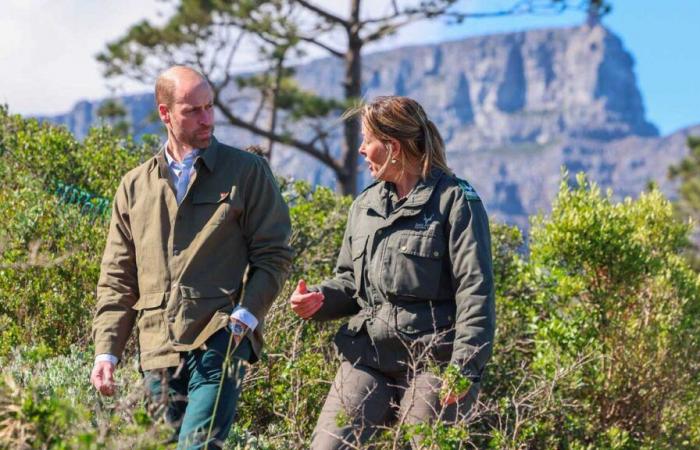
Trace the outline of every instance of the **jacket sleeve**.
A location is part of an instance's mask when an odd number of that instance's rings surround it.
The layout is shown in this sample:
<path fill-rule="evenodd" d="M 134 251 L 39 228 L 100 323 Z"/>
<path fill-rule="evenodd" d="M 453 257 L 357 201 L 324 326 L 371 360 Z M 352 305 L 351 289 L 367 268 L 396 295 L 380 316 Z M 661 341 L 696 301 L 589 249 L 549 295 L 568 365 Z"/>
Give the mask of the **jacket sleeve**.
<path fill-rule="evenodd" d="M 248 310 L 259 320 L 263 320 L 281 289 L 289 276 L 293 252 L 289 244 L 291 225 L 288 208 L 279 190 L 277 183 L 266 162 L 260 158 L 256 158 L 255 164 L 246 182 L 246 203 L 241 225 L 247 245 L 249 264 L 246 283 L 240 305 Z"/>
<path fill-rule="evenodd" d="M 133 328 L 137 312 L 132 307 L 139 297 L 135 250 L 130 225 L 128 195 L 123 179 L 114 198 L 111 220 L 101 266 L 101 271 L 97 287 L 97 299 L 93 325 L 93 336 L 96 354 L 110 354 L 120 358 Z"/>
<path fill-rule="evenodd" d="M 334 277 L 328 280 L 323 281 L 320 285 L 311 287 L 310 290 L 321 291 L 324 296 L 324 301 L 322 307 L 313 315 L 313 319 L 323 321 L 336 319 L 356 314 L 361 309 L 355 299 L 356 289 L 357 291 L 354 275 L 352 253 L 352 221 L 353 209 L 351 206 L 339 255 L 337 260 Z"/>
<path fill-rule="evenodd" d="M 465 195 L 460 195 L 453 205 L 449 218 L 449 250 L 453 283 L 455 291 L 456 311 L 455 338 L 451 363 L 460 367 L 463 374 L 473 380 L 478 380 L 492 352 L 495 329 L 495 308 L 489 224 L 486 212 L 480 200 L 468 200 Z"/>

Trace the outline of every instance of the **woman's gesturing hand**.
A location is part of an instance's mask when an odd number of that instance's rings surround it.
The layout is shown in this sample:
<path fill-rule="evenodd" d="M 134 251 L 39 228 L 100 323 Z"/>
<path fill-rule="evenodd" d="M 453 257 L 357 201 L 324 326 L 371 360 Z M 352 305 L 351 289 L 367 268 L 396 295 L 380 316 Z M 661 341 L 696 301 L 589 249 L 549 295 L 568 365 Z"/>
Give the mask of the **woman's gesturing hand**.
<path fill-rule="evenodd" d="M 306 287 L 306 283 L 303 279 L 298 281 L 298 285 L 290 298 L 290 305 L 293 311 L 300 317 L 304 319 L 308 319 L 320 309 L 323 304 L 324 298 L 323 294 L 320 292 L 309 292 Z"/>

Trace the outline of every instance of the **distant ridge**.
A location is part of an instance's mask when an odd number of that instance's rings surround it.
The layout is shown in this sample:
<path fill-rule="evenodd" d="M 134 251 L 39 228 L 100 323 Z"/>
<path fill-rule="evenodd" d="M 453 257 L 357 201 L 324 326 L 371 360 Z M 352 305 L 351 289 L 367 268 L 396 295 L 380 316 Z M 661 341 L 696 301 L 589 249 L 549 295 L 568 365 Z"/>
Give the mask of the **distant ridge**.
<path fill-rule="evenodd" d="M 675 196 L 675 189 L 666 179 L 667 167 L 687 154 L 685 139 L 688 134 L 700 134 L 700 126 L 687 128 L 661 138 L 657 128 L 646 119 L 642 96 L 637 86 L 633 58 L 616 35 L 602 25 L 533 30 L 476 37 L 436 44 L 409 46 L 365 55 L 363 69 L 365 98 L 390 94 L 407 95 L 421 102 L 442 133 L 448 149 L 448 162 L 457 174 L 470 180 L 495 218 L 526 227 L 528 216 L 548 209 L 559 183 L 562 166 L 572 173 L 583 170 L 604 188 L 612 187 L 618 196 L 636 195 L 652 180 L 657 182 L 668 195 Z M 303 87 L 330 96 L 341 96 L 342 65 L 337 59 L 323 58 L 297 67 L 297 79 Z M 276 146 L 272 164 L 278 172 L 328 185 L 334 184 L 333 174 L 310 157 Z M 82 101 L 66 114 L 42 119 L 65 125 L 78 136 L 84 136 L 96 120 L 97 102 Z M 146 121 L 153 111 L 153 94 L 140 94 L 121 97 L 133 121 L 142 132 L 157 132 L 161 128 Z M 242 146 L 260 139 L 226 126 L 218 126 L 216 134 L 221 140 Z M 239 113 L 253 112 L 254 104 L 241 101 L 235 105 Z M 334 137 L 332 148 L 340 152 L 340 135 Z M 305 127 L 300 124 L 290 127 L 303 134 Z M 370 181 L 362 166 L 364 185 Z"/>

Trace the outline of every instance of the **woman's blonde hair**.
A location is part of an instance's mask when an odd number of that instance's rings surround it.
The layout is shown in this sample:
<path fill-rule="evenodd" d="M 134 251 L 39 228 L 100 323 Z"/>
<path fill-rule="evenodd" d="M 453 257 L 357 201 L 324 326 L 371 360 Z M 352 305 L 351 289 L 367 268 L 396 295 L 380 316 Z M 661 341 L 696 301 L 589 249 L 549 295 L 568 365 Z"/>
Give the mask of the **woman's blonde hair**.
<path fill-rule="evenodd" d="M 360 115 L 363 127 L 377 139 L 387 145 L 391 139 L 400 142 L 402 151 L 400 155 L 403 170 L 405 170 L 407 160 L 418 164 L 421 175 L 425 180 L 434 166 L 449 174 L 453 172 L 447 167 L 444 142 L 436 126 L 428 117 L 421 105 L 411 98 L 399 96 L 379 96 L 370 102 L 362 104 L 349 110 L 344 114 L 344 118 Z"/>

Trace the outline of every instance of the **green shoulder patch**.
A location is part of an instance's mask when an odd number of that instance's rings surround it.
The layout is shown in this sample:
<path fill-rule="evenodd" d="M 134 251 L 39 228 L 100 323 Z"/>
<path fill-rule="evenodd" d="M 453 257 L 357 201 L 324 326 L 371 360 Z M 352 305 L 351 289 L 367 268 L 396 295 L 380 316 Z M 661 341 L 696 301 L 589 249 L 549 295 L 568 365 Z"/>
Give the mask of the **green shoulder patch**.
<path fill-rule="evenodd" d="M 458 178 L 456 178 L 459 186 L 469 201 L 479 201 L 481 200 L 479 196 L 475 190 L 470 183 L 465 180 Z"/>

